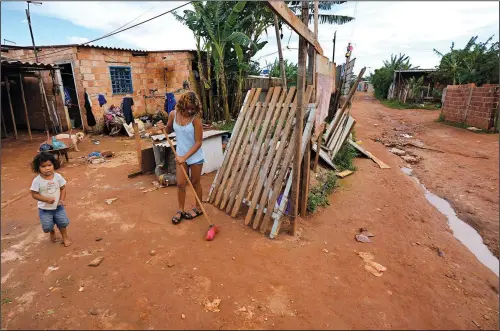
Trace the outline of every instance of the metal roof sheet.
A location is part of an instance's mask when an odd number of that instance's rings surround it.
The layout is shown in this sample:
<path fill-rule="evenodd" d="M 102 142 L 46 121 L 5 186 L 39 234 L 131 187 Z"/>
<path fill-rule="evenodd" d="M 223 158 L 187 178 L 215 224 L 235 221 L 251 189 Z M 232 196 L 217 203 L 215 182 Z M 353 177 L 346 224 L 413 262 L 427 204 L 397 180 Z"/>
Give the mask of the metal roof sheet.
<path fill-rule="evenodd" d="M 1 60 L 1 64 L 2 66 L 11 67 L 19 67 L 38 69 L 57 69 L 58 67 L 57 65 L 53 64 L 48 64 L 32 62 L 19 60 L 11 59 L 3 59 Z"/>

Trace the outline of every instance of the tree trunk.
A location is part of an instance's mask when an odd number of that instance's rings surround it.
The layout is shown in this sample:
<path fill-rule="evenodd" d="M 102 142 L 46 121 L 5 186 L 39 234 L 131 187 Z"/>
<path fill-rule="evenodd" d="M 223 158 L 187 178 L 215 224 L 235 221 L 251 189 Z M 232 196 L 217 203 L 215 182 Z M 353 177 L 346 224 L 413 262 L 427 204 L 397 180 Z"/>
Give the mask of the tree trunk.
<path fill-rule="evenodd" d="M 283 52 L 281 44 L 281 40 L 279 31 L 279 27 L 278 18 L 276 14 L 274 14 L 274 23 L 276 35 L 278 51 L 280 68 L 282 78 L 283 88 L 287 89 L 287 82 L 286 77 L 285 66 L 283 58 Z"/>
<path fill-rule="evenodd" d="M 224 115 L 225 122 L 226 121 L 230 121 L 231 117 L 230 116 L 228 101 L 227 87 L 223 61 L 221 57 L 219 57 L 220 65 L 219 72 L 220 70 L 220 81 L 222 96 Z"/>
<path fill-rule="evenodd" d="M 210 58 L 211 56 L 210 51 L 210 47 L 207 46 L 207 74 L 208 78 L 209 86 L 208 94 L 210 111 L 209 114 L 210 120 L 213 121 L 215 120 L 215 111 L 213 99 L 212 81 L 211 68 L 211 63 Z"/>

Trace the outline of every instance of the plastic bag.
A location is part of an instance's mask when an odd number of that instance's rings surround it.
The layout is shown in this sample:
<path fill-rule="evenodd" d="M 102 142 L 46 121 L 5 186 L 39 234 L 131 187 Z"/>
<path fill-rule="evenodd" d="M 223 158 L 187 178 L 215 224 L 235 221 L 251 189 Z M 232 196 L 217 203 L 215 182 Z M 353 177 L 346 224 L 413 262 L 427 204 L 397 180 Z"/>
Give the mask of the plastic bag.
<path fill-rule="evenodd" d="M 61 149 L 66 148 L 66 145 L 62 142 L 58 140 L 53 136 L 52 139 L 52 145 L 54 149 Z"/>

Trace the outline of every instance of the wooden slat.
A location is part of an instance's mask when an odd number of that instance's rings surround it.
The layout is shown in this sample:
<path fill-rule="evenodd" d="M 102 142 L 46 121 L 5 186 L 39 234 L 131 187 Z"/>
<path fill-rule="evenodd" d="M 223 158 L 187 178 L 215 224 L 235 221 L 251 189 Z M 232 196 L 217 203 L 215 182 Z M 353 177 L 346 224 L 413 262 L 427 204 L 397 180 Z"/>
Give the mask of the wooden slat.
<path fill-rule="evenodd" d="M 216 185 L 211 197 L 210 202 L 213 203 L 217 198 L 218 196 L 220 201 L 220 196 L 225 188 L 226 181 L 231 171 L 232 166 L 236 155 L 240 152 L 241 148 L 241 142 L 247 130 L 248 123 L 254 114 L 255 106 L 259 98 L 262 89 L 257 89 L 254 95 L 250 105 L 245 113 L 245 117 L 242 125 L 237 137 L 232 137 L 231 140 L 234 140 L 234 145 L 233 152 L 226 158 L 228 161 L 226 166 L 220 177 L 220 184 Z"/>
<path fill-rule="evenodd" d="M 251 113 L 247 123 L 243 126 L 243 130 L 238 138 L 237 148 L 231 157 L 229 161 L 228 167 L 225 174 L 221 184 L 221 187 L 218 191 L 216 196 L 214 206 L 219 207 L 220 203 L 228 188 L 228 181 L 231 176 L 234 176 L 238 170 L 238 167 L 235 165 L 238 159 L 240 159 L 241 155 L 244 151 L 248 143 L 248 139 L 250 135 L 253 131 L 255 127 L 259 117 L 262 113 L 260 110 L 262 105 L 259 101 L 256 106 L 249 110 L 253 113 Z M 264 107 L 266 106 L 274 90 L 273 86 L 268 93 Z"/>
<path fill-rule="evenodd" d="M 312 45 L 318 53 L 322 55 L 323 51 L 318 41 L 314 36 L 313 32 L 309 30 L 308 26 L 301 21 L 287 6 L 284 1 L 269 0 L 267 3 L 270 8 L 288 25 L 298 34 L 302 37 L 307 40 L 308 43 Z"/>
<path fill-rule="evenodd" d="M 272 165 L 268 176 L 267 171 L 261 173 L 259 180 L 252 199 L 252 205 L 249 210 L 245 219 L 245 224 L 251 224 L 252 218 L 256 204 L 259 203 L 259 207 L 256 211 L 255 217 L 253 220 L 253 226 L 255 230 L 259 227 L 263 212 L 270 191 L 273 186 L 273 179 L 280 163 L 282 163 L 282 158 L 285 148 L 293 149 L 290 144 L 286 146 L 291 131 L 294 126 L 293 119 L 295 118 L 297 111 L 297 102 L 294 103 L 291 110 L 288 115 L 286 125 L 281 138 L 278 150 L 275 156 L 268 156 L 266 163 L 269 165 L 272 161 Z M 303 104 L 307 104 L 311 97 L 313 90 L 313 86 L 309 84 L 304 96 Z M 288 168 L 288 163 L 281 167 L 281 172 L 287 172 Z M 274 204 L 270 204 L 268 210 L 274 210 Z M 279 137 L 277 135 L 276 143 L 277 145 Z M 279 186 L 278 191 L 281 184 L 276 184 Z M 281 180 L 277 179 L 278 183 Z M 260 194 L 263 189 L 262 195 Z M 298 99 L 298 93 L 296 97 Z"/>
<path fill-rule="evenodd" d="M 249 189 L 246 196 L 246 200 L 251 201 L 254 192 L 257 184 L 257 180 L 260 172 L 258 171 L 261 169 L 254 169 L 252 175 L 250 184 Z M 293 102 L 286 110 L 288 113 L 292 111 L 293 115 L 290 121 L 292 121 L 295 115 L 295 110 L 293 110 L 293 107 L 296 107 L 297 102 L 296 98 L 292 93 Z M 276 145 L 277 147 L 281 138 L 275 134 L 274 137 L 278 137 L 275 139 Z M 296 92 L 296 87 L 292 87 L 291 86 L 290 93 L 295 92 Z"/>
<path fill-rule="evenodd" d="M 238 155 L 235 165 L 235 172 L 230 178 L 227 189 L 224 194 L 220 206 L 221 210 L 225 209 L 231 195 L 236 188 L 242 175 L 247 169 L 246 165 L 256 141 L 261 143 L 267 127 L 269 123 L 278 99 L 281 93 L 281 87 L 275 87 L 271 101 L 268 107 L 264 108 L 259 113 L 259 117 L 253 131 L 248 130 L 249 137 L 244 139 L 245 148 L 245 152 Z"/>
<path fill-rule="evenodd" d="M 319 154 L 319 155 L 323 161 L 329 165 L 329 166 L 335 170 L 337 170 L 335 165 L 333 164 L 329 155 L 329 154 L 322 149 L 320 147 Z M 312 149 L 314 151 L 317 153 L 318 153 L 317 148 L 317 144 L 313 144 Z"/>
<path fill-rule="evenodd" d="M 291 184 L 291 178 L 293 178 L 293 169 L 289 176 L 289 180 L 285 189 L 282 199 L 279 206 L 277 215 L 275 220 L 273 226 L 271 233 L 270 238 L 274 238 L 277 236 L 282 220 L 282 216 L 286 205 L 288 200 L 288 196 L 290 192 Z M 301 157 L 303 157 L 307 144 L 310 139 L 311 134 L 314 120 L 316 112 L 316 107 L 313 107 L 309 114 L 308 120 L 305 126 L 301 143 Z M 273 208 L 272 207 L 276 202 L 279 195 L 280 190 L 279 188 L 273 191 L 273 196 L 269 202 L 269 207 L 260 228 L 262 234 L 267 230 L 268 223 L 271 217 Z"/>
<path fill-rule="evenodd" d="M 281 158 L 292 126 L 296 111 L 296 103 L 294 103 L 290 111 L 284 111 L 280 119 L 279 129 L 275 132 L 269 152 L 266 158 L 264 166 L 260 172 L 256 186 L 250 198 L 251 204 L 245 218 L 245 224 L 247 225 L 251 224 L 254 212 L 260 199 L 261 202 L 257 211 L 264 209 L 267 196 L 264 192 L 261 199 L 261 192 L 264 185 L 264 182 L 267 176 L 268 169 L 272 161 L 273 162 L 278 163 Z M 280 138 L 285 115 L 287 115 L 286 122 L 280 145 L 276 152 L 276 147 Z M 270 173 L 274 175 L 277 167 L 273 164 Z M 290 91 L 292 98 L 295 91 Z M 270 187 L 272 182 L 267 182 Z"/>
<path fill-rule="evenodd" d="M 390 166 L 389 166 L 382 161 L 376 157 L 371 153 L 360 146 L 354 142 L 350 139 L 348 139 L 348 142 L 355 148 L 363 154 L 374 161 L 374 162 L 378 164 L 380 168 L 385 169 L 390 169 Z"/>
<path fill-rule="evenodd" d="M 302 165 L 301 178 L 300 198 L 299 205 L 300 214 L 303 218 L 307 213 L 307 206 L 309 187 L 310 166 L 311 160 L 311 141 L 309 140 L 305 149 Z"/>
<path fill-rule="evenodd" d="M 22 73 L 19 73 L 19 77 L 21 93 L 23 103 L 25 112 L 25 115 L 27 126 L 30 139 L 30 142 L 32 139 L 32 134 L 30 124 L 27 107 L 24 91 L 23 82 L 23 78 L 21 74 Z"/>
<path fill-rule="evenodd" d="M 244 101 L 243 105 L 239 114 L 232 133 L 231 138 L 228 143 L 225 150 L 223 162 L 221 166 L 217 172 L 213 182 L 210 189 L 208 196 L 207 201 L 213 202 L 216 192 L 222 181 L 222 178 L 228 163 L 231 155 L 235 149 L 236 140 L 242 130 L 242 125 L 245 119 L 248 114 L 247 110 L 250 104 L 253 100 L 254 95 L 257 91 L 255 89 L 251 89 L 247 94 Z"/>
<path fill-rule="evenodd" d="M 18 139 L 18 135 L 14 113 L 12 103 L 10 91 L 10 85 L 7 75 L 5 78 L 5 83 L 8 99 L 13 126 L 14 131 L 15 135 L 15 138 Z"/>
<path fill-rule="evenodd" d="M 287 95 L 286 90 L 283 90 L 279 101 L 275 108 L 273 116 L 267 128 L 262 130 L 268 132 L 262 133 L 261 137 L 265 139 L 263 143 L 259 141 L 252 152 L 251 158 L 243 179 L 238 180 L 239 187 L 236 191 L 237 194 L 235 196 L 228 205 L 228 214 L 231 210 L 231 216 L 234 217 L 238 214 L 241 204 L 246 192 L 252 173 L 259 170 L 273 135 L 273 131 L 275 132 L 281 128 L 282 122 L 279 121 L 287 111 L 284 107 L 284 100 Z M 285 102 L 287 109 L 289 102 Z M 269 149 L 269 153 L 271 153 L 272 149 Z"/>
<path fill-rule="evenodd" d="M 356 122 L 353 117 L 349 116 L 347 124 L 335 146 L 332 154 L 332 158 L 334 158 L 346 140 L 349 135 L 352 131 L 354 127 Z"/>
<path fill-rule="evenodd" d="M 327 147 L 329 155 L 331 156 L 336 142 L 338 140 L 341 133 L 342 129 L 345 125 L 347 123 L 348 117 L 347 113 L 344 113 L 339 121 L 337 126 L 335 129 L 333 134 L 328 143 Z"/>

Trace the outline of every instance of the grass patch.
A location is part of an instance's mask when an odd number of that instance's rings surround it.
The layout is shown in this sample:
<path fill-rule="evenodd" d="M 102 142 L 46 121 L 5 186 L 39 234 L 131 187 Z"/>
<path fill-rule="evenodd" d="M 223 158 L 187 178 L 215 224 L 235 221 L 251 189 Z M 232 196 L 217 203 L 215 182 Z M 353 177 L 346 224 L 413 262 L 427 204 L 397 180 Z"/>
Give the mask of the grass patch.
<path fill-rule="evenodd" d="M 466 129 L 470 126 L 465 123 L 461 122 L 453 122 L 445 120 L 444 116 L 441 114 L 439 118 L 435 121 L 437 122 L 446 125 L 462 129 Z M 475 133 L 486 134 L 492 134 L 496 132 L 492 131 L 480 129 L 481 130 L 474 130 L 476 131 L 471 130 L 467 130 Z"/>
<path fill-rule="evenodd" d="M 381 103 L 385 106 L 389 108 L 396 109 L 418 109 L 435 110 L 440 109 L 439 105 L 432 103 L 426 103 L 420 104 L 410 103 L 404 104 L 397 100 L 381 100 Z"/>
<path fill-rule="evenodd" d="M 5 304 L 11 303 L 12 301 L 12 299 L 8 298 L 2 298 L 2 305 Z"/>
<path fill-rule="evenodd" d="M 358 154 L 356 149 L 352 145 L 345 141 L 333 160 L 333 163 L 338 167 L 340 171 L 347 170 L 355 171 L 357 168 L 353 165 L 353 160 Z"/>
<path fill-rule="evenodd" d="M 333 171 L 329 171 L 329 172 L 320 176 L 319 181 L 322 184 L 314 187 L 310 190 L 307 205 L 307 211 L 311 213 L 315 213 L 319 207 L 325 207 L 329 205 L 328 195 L 334 191 L 337 186 L 337 177 Z"/>
<path fill-rule="evenodd" d="M 233 129 L 234 129 L 235 123 L 237 121 L 230 121 L 226 122 L 214 123 L 214 127 L 218 130 L 224 131 L 228 131 L 232 133 Z"/>

